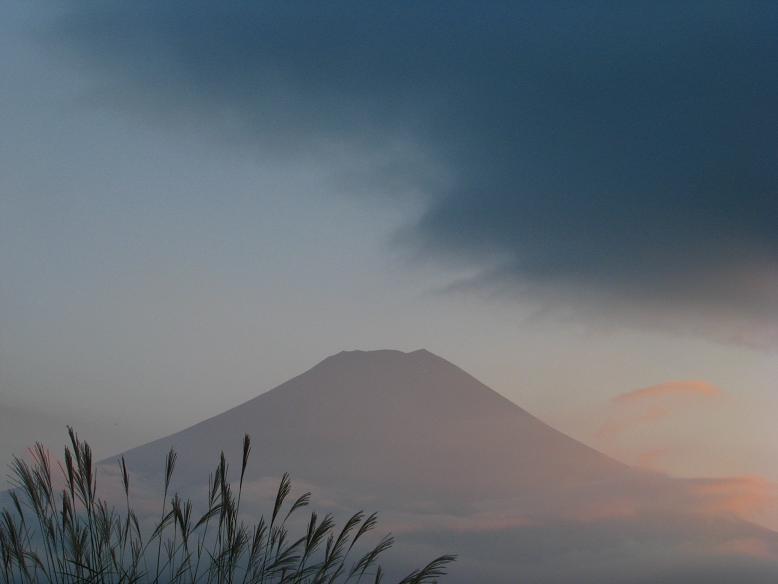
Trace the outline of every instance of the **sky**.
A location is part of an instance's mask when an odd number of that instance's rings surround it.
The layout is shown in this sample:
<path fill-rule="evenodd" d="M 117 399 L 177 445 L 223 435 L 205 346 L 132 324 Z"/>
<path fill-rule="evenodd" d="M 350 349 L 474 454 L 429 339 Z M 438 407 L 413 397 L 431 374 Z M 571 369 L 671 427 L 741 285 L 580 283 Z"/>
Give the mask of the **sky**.
<path fill-rule="evenodd" d="M 653 2 L 405 3 L 132 2 L 75 0 L 66 4 L 5 2 L 0 27 L 0 454 L 5 458 L 36 439 L 55 440 L 70 422 L 105 456 L 185 427 L 266 391 L 341 349 L 425 348 L 452 361 L 549 424 L 625 462 L 684 477 L 758 477 L 778 483 L 778 192 L 777 6 L 760 2 Z"/>

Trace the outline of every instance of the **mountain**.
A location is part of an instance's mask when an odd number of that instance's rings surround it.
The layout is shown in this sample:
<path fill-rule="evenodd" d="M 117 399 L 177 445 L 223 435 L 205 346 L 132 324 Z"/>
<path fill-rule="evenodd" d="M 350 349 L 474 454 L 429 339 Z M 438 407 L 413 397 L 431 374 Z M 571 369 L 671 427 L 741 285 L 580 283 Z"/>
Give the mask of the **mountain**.
<path fill-rule="evenodd" d="M 201 489 L 223 450 L 236 465 L 243 433 L 251 434 L 253 450 L 246 477 L 249 492 L 269 494 L 268 486 L 285 472 L 319 496 L 315 504 L 337 511 L 364 509 L 381 511 L 383 525 L 393 530 L 403 544 L 399 553 L 413 564 L 437 551 L 461 554 L 449 582 L 717 582 L 729 570 L 743 582 L 759 582 L 778 571 L 771 555 L 778 550 L 775 534 L 715 510 L 717 502 L 692 484 L 632 469 L 553 429 L 457 367 L 427 351 L 346 351 L 328 358 L 301 375 L 241 405 L 177 433 L 124 453 L 129 469 L 143 481 L 153 483 L 171 446 L 179 453 L 176 483 L 180 489 Z"/>
<path fill-rule="evenodd" d="M 328 358 L 308 371 L 246 403 L 182 431 L 125 453 L 127 460 L 134 469 L 153 473 L 171 445 L 179 452 L 180 467 L 205 477 L 222 449 L 236 452 L 244 432 L 252 436 L 254 465 L 248 469 L 249 478 L 290 472 L 294 477 L 318 484 L 344 483 L 367 489 L 386 490 L 403 502 L 409 493 L 425 498 L 486 499 L 505 498 L 528 489 L 543 488 L 562 481 L 570 485 L 594 483 L 631 472 L 628 468 L 551 428 L 455 366 L 425 350 L 408 353 L 386 350 L 343 352 Z"/>

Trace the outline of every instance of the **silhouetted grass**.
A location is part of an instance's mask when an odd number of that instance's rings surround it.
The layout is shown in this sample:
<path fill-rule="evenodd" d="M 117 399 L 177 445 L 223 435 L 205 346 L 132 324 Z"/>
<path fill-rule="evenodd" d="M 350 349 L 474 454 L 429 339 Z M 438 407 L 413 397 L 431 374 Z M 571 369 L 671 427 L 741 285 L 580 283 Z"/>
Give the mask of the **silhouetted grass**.
<path fill-rule="evenodd" d="M 15 457 L 11 465 L 11 505 L 0 512 L 0 582 L 11 583 L 51 582 L 57 584 L 86 583 L 177 583 L 342 584 L 370 579 L 377 584 L 382 581 L 383 572 L 377 560 L 395 541 L 388 535 L 362 555 L 352 558 L 355 547 L 377 524 L 377 514 L 354 513 L 339 530 L 332 516 L 311 513 L 304 534 L 291 536 L 288 520 L 311 501 L 307 492 L 286 506 L 292 488 L 288 474 L 280 482 L 269 522 L 263 516 L 252 526 L 239 520 L 240 502 L 251 446 L 248 434 L 244 440 L 239 484 L 235 494 L 227 477 L 228 465 L 222 452 L 217 468 L 208 481 L 207 510 L 199 517 L 193 516 L 193 502 L 169 491 L 177 457 L 172 448 L 165 461 L 160 517 L 150 534 L 144 533 L 130 499 L 130 478 L 123 456 L 119 462 L 125 506 L 120 510 L 97 497 L 96 478 L 91 448 L 69 428 L 70 445 L 64 451 L 64 465 L 59 465 L 65 488 L 55 491 L 49 454 L 39 442 L 31 450 L 31 462 Z M 435 583 L 455 556 L 443 555 L 401 580 L 400 584 Z"/>

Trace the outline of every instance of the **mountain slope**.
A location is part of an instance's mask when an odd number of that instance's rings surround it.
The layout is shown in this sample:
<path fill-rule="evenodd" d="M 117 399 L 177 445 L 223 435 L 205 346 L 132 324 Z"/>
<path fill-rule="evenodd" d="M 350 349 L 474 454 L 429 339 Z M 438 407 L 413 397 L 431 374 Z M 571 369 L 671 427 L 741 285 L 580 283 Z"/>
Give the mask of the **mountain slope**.
<path fill-rule="evenodd" d="M 290 472 L 296 478 L 324 485 L 335 483 L 386 492 L 402 502 L 410 491 L 417 498 L 445 498 L 457 501 L 505 498 L 530 489 L 547 487 L 563 482 L 568 487 L 624 477 L 631 470 L 551 428 L 455 366 L 425 350 L 406 353 L 388 350 L 367 352 L 353 351 L 331 356 L 303 374 L 239 406 L 185 430 L 125 453 L 131 468 L 154 473 L 168 448 L 173 447 L 179 452 L 180 468 L 204 478 L 222 449 L 235 453 L 244 432 L 252 435 L 254 464 L 249 467 L 249 478 Z"/>

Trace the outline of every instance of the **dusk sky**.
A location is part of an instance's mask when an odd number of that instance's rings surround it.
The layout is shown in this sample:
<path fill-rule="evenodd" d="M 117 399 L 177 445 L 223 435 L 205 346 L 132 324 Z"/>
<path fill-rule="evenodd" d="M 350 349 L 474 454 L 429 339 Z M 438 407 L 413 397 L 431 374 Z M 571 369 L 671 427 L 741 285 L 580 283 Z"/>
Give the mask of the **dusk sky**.
<path fill-rule="evenodd" d="M 264 3 L 233 0 L 24 2 L 6 1 L 0 24 L 0 448 L 4 460 L 43 434 L 59 436 L 67 423 L 78 425 L 103 456 L 171 432 L 245 401 L 343 349 L 427 349 L 455 363 L 550 425 L 624 462 L 684 477 L 750 477 L 756 519 L 778 528 L 778 34 L 778 4 L 769 2 L 590 2 L 466 3 Z"/>

